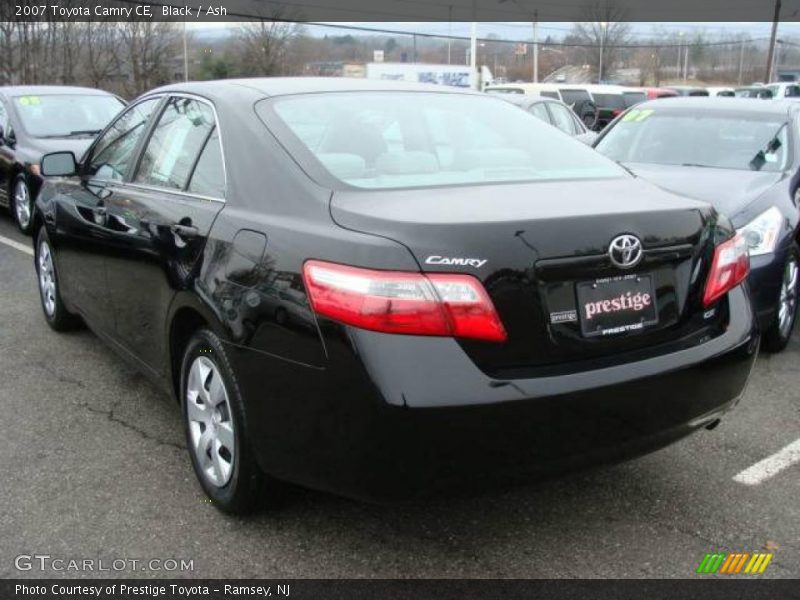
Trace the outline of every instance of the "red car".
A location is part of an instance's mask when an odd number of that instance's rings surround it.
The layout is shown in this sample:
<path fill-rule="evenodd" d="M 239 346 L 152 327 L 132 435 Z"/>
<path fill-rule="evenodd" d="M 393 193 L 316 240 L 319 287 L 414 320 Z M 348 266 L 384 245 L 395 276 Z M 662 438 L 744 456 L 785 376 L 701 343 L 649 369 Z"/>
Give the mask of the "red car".
<path fill-rule="evenodd" d="M 673 90 L 667 88 L 655 87 L 645 87 L 641 89 L 646 92 L 648 100 L 659 98 L 668 97 L 675 97 L 679 95 L 678 93 Z"/>

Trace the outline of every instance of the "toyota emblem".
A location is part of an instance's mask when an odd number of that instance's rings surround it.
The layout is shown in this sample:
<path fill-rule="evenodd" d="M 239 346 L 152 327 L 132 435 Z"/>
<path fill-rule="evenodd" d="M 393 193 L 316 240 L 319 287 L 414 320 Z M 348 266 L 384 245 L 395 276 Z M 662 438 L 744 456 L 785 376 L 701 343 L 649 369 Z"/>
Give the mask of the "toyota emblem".
<path fill-rule="evenodd" d="M 631 268 L 637 265 L 643 257 L 643 249 L 641 241 L 635 236 L 627 234 L 616 236 L 612 241 L 608 250 L 609 258 L 614 265 L 620 268 Z"/>

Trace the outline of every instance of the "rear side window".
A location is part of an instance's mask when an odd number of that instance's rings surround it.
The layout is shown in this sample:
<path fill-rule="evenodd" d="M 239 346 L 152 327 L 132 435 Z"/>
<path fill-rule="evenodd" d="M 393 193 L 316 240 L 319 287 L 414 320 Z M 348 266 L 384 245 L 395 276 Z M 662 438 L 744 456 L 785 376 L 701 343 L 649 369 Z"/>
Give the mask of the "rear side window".
<path fill-rule="evenodd" d="M 626 108 L 625 101 L 622 94 L 604 93 L 593 93 L 594 101 L 598 108 L 609 109 L 617 109 L 621 110 Z"/>
<path fill-rule="evenodd" d="M 87 167 L 87 175 L 102 179 L 117 180 L 122 180 L 125 176 L 133 158 L 133 154 L 139 140 L 143 134 L 150 116 L 160 102 L 161 98 L 154 98 L 140 103 L 126 110 L 101 137 L 97 140 Z"/>
<path fill-rule="evenodd" d="M 800 86 L 795 85 L 791 85 L 786 87 L 785 94 L 786 97 L 800 97 Z"/>
<path fill-rule="evenodd" d="M 223 158 L 217 129 L 215 127 L 198 159 L 190 180 L 187 191 L 193 193 L 213 198 L 225 198 L 225 172 L 223 164 Z"/>
<path fill-rule="evenodd" d="M 576 106 L 581 102 L 591 100 L 589 93 L 585 90 L 575 89 L 560 89 L 562 100 L 568 105 L 574 108 Z"/>
<path fill-rule="evenodd" d="M 628 108 L 647 100 L 647 95 L 643 92 L 623 92 L 623 98 L 626 108 Z"/>
<path fill-rule="evenodd" d="M 169 100 L 156 125 L 144 151 L 135 179 L 137 183 L 179 190 L 185 189 L 197 160 L 215 125 L 213 111 L 207 104 L 190 98 L 174 97 Z"/>

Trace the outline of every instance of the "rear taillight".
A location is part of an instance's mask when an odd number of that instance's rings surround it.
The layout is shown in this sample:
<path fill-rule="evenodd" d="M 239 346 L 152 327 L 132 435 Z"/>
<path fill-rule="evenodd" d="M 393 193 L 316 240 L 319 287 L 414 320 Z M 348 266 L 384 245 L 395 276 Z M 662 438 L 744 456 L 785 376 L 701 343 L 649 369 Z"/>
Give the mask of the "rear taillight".
<path fill-rule="evenodd" d="M 382 332 L 413 335 L 446 336 L 501 342 L 507 340 L 507 334 L 488 295 L 480 282 L 474 276 L 458 274 L 426 274 L 407 272 L 370 270 L 309 259 L 303 266 L 304 281 L 311 305 L 316 314 L 357 327 Z"/>
<path fill-rule="evenodd" d="M 704 294 L 703 303 L 705 307 L 710 306 L 729 291 L 741 283 L 748 275 L 750 266 L 747 242 L 743 235 L 739 234 L 716 247 Z"/>

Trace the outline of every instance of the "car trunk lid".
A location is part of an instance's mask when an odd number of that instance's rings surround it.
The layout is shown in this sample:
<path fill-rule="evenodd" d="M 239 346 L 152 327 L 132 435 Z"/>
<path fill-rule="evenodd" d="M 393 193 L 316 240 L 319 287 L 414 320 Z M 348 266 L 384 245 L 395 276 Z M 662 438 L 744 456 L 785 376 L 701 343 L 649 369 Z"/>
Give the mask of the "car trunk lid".
<path fill-rule="evenodd" d="M 460 345 L 481 368 L 500 377 L 575 369 L 628 359 L 631 352 L 654 352 L 665 345 L 694 342 L 723 324 L 723 310 L 703 311 L 701 300 L 707 267 L 713 250 L 717 214 L 710 205 L 678 197 L 639 180 L 624 178 L 578 182 L 554 182 L 396 190 L 337 191 L 331 199 L 331 215 L 340 226 L 393 239 L 409 248 L 424 272 L 470 273 L 482 281 L 508 332 L 508 340 L 502 344 L 462 340 Z M 608 322 L 586 313 L 586 305 L 627 293 L 652 294 L 655 307 L 645 311 L 623 309 Z M 644 252 L 641 262 L 629 270 L 615 266 L 609 255 L 609 244 L 620 235 L 630 235 L 641 240 Z M 644 318 L 641 326 L 608 332 L 629 317 Z"/>

